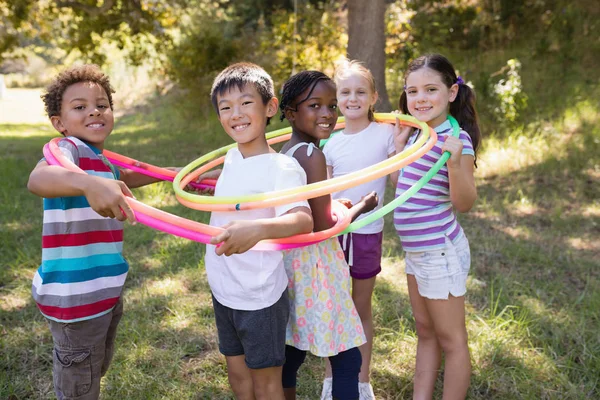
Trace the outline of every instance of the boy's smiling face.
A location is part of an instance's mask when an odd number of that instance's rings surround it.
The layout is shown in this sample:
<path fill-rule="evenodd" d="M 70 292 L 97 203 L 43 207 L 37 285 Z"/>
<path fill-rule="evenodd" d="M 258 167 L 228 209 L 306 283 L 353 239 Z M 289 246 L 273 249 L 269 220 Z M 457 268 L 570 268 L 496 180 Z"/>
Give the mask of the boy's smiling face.
<path fill-rule="evenodd" d="M 63 94 L 61 104 L 61 111 L 59 116 L 52 116 L 51 121 L 55 129 L 67 136 L 74 136 L 102 150 L 106 139 L 112 131 L 114 124 L 113 110 L 111 109 L 108 97 L 102 86 L 92 82 L 79 82 L 68 87 Z"/>
<path fill-rule="evenodd" d="M 265 105 L 261 96 L 253 84 L 247 84 L 240 90 L 237 86 L 233 86 L 217 97 L 217 105 L 220 121 L 227 134 L 237 143 L 244 157 L 252 154 L 245 154 L 244 149 L 250 150 L 251 153 L 255 152 L 249 149 L 259 149 L 262 145 L 266 145 L 265 130 L 268 117 L 272 117 L 277 113 L 278 105 L 277 98 L 272 98 Z"/>

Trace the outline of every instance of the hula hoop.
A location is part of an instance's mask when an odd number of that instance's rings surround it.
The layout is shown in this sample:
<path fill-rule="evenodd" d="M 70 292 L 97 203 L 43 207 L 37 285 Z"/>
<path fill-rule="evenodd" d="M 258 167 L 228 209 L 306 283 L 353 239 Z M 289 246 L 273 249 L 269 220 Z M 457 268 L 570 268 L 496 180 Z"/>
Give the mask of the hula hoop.
<path fill-rule="evenodd" d="M 209 245 L 211 238 L 223 232 L 223 228 L 215 227 L 186 219 L 157 209 L 142 203 L 135 199 L 127 197 L 126 200 L 133 211 L 137 221 L 147 226 L 167 233 L 186 238 Z M 293 236 L 286 238 L 260 241 L 252 250 L 269 251 L 280 251 L 314 244 L 337 235 L 349 225 L 350 217 L 345 206 L 335 202 L 332 206 L 332 212 L 337 219 L 336 223 L 333 227 L 323 231 Z M 61 138 L 54 138 L 44 146 L 43 152 L 47 162 L 51 165 L 61 166 L 73 172 L 85 174 L 85 172 L 63 155 L 57 145 Z"/>
<path fill-rule="evenodd" d="M 342 233 L 343 234 L 353 232 L 371 223 L 389 213 L 402 204 L 422 188 L 444 165 L 450 156 L 450 152 L 445 151 L 440 158 L 420 180 L 415 183 L 401 195 L 366 218 L 355 221 L 348 226 Z M 448 114 L 448 119 L 452 126 L 452 136 L 459 137 L 460 132 L 460 128 L 455 118 Z"/>
<path fill-rule="evenodd" d="M 159 167 L 136 160 L 108 150 L 104 150 L 103 154 L 109 161 L 115 165 L 149 176 L 165 181 L 173 181 L 177 173 L 177 172 L 167 169 Z M 202 189 L 209 188 L 215 188 L 216 180 L 212 179 L 202 180 L 202 183 L 191 182 L 190 185 L 196 188 Z"/>
<path fill-rule="evenodd" d="M 178 201 L 189 208 L 206 211 L 223 211 L 246 210 L 271 207 L 296 201 L 304 200 L 332 193 L 384 176 L 405 166 L 419 158 L 430 150 L 437 140 L 437 134 L 426 123 L 422 122 L 411 116 L 394 114 L 375 114 L 378 121 L 393 123 L 398 119 L 406 125 L 421 129 L 424 134 L 411 146 L 402 152 L 367 169 L 368 173 L 362 170 L 343 176 L 314 183 L 301 187 L 279 191 L 238 197 L 210 196 L 193 195 L 182 190 L 187 184 L 206 171 L 219 164 L 214 158 L 223 154 L 237 145 L 235 143 L 204 155 L 180 170 L 174 180 L 173 185 Z M 280 136 L 291 131 L 291 127 L 268 133 L 267 138 Z M 205 162 L 209 162 L 192 173 L 189 172 Z"/>

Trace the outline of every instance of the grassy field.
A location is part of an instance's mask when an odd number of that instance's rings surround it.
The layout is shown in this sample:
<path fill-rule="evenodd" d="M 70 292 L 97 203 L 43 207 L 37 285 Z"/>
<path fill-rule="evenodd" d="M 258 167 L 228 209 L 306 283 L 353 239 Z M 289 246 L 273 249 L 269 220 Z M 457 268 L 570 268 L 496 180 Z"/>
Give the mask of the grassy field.
<path fill-rule="evenodd" d="M 518 130 L 502 138 L 486 138 L 477 173 L 479 198 L 473 210 L 460 218 L 471 243 L 473 261 L 467 296 L 467 322 L 473 369 L 469 399 L 579 399 L 600 398 L 600 133 L 598 107 L 585 101 L 574 101 L 563 112 L 525 132 Z M 125 312 L 117 340 L 117 350 L 111 369 L 103 381 L 103 399 L 231 399 L 223 358 L 218 351 L 210 297 L 203 264 L 204 246 L 138 226 L 126 226 L 125 254 L 131 266 L 124 294 Z M 51 336 L 30 295 L 31 278 L 40 261 L 41 201 L 26 190 L 27 175 L 41 156 L 42 145 L 55 135 L 48 124 L 0 124 L 0 180 L 0 260 L 0 399 L 53 399 L 51 376 Z M 378 399 L 410 399 L 416 338 L 407 292 L 402 251 L 388 215 L 385 235 L 384 270 L 377 284 L 374 299 L 376 335 L 374 343 L 373 383 Z M 107 148 L 158 165 L 181 165 L 229 142 L 213 117 L 195 117 L 184 107 L 170 105 L 152 107 L 120 119 Z M 170 185 L 160 183 L 134 192 L 141 201 L 181 216 L 207 222 L 208 214 L 182 208 L 175 200 Z M 301 399 L 318 399 L 323 369 L 322 359 L 310 358 L 300 373 L 298 392 Z"/>

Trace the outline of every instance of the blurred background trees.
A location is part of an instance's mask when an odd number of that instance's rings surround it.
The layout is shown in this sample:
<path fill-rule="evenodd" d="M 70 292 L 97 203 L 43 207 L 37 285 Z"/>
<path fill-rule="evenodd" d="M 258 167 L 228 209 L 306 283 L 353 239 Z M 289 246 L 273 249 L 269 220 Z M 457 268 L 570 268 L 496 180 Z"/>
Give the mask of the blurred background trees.
<path fill-rule="evenodd" d="M 499 124 L 520 124 L 526 114 L 555 112 L 567 96 L 585 96 L 585 85 L 599 83 L 593 67 L 600 65 L 600 3 L 596 0 L 405 0 L 401 1 L 379 0 L 187 0 L 0 0 L 0 73 L 6 73 L 9 85 L 42 85 L 55 69 L 79 61 L 94 62 L 113 69 L 141 68 L 152 78 L 149 84 L 162 90 L 175 88 L 195 101 L 206 102 L 210 83 L 217 72 L 234 61 L 247 60 L 261 64 L 272 74 L 278 87 L 294 72 L 310 68 L 332 73 L 337 60 L 347 55 L 361 60 L 375 73 L 381 98 L 379 109 L 385 111 L 394 108 L 403 85 L 402 72 L 411 59 L 426 52 L 440 52 L 448 56 L 465 79 L 477 91 L 484 125 L 491 131 Z"/>

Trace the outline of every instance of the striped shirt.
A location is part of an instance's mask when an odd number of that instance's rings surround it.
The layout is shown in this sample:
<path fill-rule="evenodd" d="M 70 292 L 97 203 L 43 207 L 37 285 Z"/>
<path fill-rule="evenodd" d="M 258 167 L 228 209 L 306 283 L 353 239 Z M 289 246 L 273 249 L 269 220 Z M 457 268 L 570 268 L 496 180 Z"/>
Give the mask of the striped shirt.
<path fill-rule="evenodd" d="M 69 323 L 95 318 L 110 312 L 119 300 L 128 270 L 128 265 L 122 254 L 123 242 L 123 223 L 115 219 L 102 217 L 91 208 L 85 196 L 43 198 L 42 262 L 33 279 L 32 294 L 40 310 L 45 317 L 58 322 Z M 104 158 L 99 150 L 74 137 L 68 137 L 58 142 L 61 152 L 88 174 L 111 179 L 119 179 L 118 171 Z"/>
<path fill-rule="evenodd" d="M 394 222 L 397 232 L 400 237 L 404 250 L 408 252 L 418 252 L 444 248 L 446 236 L 455 243 L 464 233 L 456 218 L 450 198 L 447 166 L 445 164 L 427 184 L 394 211 Z M 451 123 L 447 120 L 435 129 L 438 136 L 438 142 L 422 157 L 401 170 L 396 189 L 396 197 L 401 195 L 426 174 L 442 155 L 441 149 L 447 137 L 452 134 Z M 473 145 L 470 136 L 461 129 L 459 138 L 463 145 L 462 155 L 474 155 Z M 407 143 L 407 147 L 414 143 L 419 135 L 418 130 L 412 134 Z"/>

